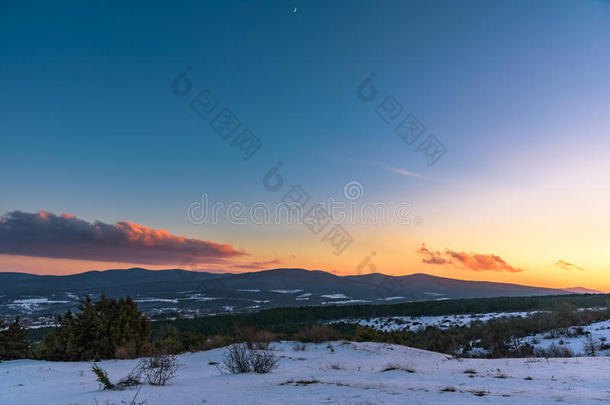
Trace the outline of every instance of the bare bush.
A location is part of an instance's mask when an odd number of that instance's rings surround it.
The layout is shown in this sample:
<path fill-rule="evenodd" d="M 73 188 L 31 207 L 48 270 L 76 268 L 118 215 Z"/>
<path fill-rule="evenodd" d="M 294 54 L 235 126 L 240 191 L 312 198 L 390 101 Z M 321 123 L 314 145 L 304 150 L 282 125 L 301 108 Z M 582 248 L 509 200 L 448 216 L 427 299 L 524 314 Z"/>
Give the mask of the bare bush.
<path fill-rule="evenodd" d="M 573 357 L 574 355 L 573 351 L 570 348 L 553 343 L 547 348 L 549 349 L 539 348 L 535 349 L 534 354 L 538 357 L 544 357 L 548 358 L 553 357 L 561 358 L 568 357 Z"/>
<path fill-rule="evenodd" d="M 307 346 L 304 344 L 301 343 L 297 343 L 293 345 L 293 351 L 305 351 L 307 350 Z"/>
<path fill-rule="evenodd" d="M 253 351 L 249 350 L 246 343 L 239 343 L 229 346 L 223 357 L 223 363 L 227 371 L 232 374 L 243 373 L 251 372 L 251 368 L 250 364 Z"/>
<path fill-rule="evenodd" d="M 410 373 L 414 373 L 416 372 L 414 368 L 410 366 L 405 364 L 395 363 L 390 363 L 382 369 L 381 372 L 384 372 L 397 370 L 406 372 Z"/>
<path fill-rule="evenodd" d="M 165 385 L 170 380 L 175 377 L 178 367 L 176 356 L 168 353 L 159 353 L 147 358 L 141 359 L 137 367 L 137 371 L 134 375 L 138 377 L 143 377 L 146 382 L 152 385 Z"/>
<path fill-rule="evenodd" d="M 278 361 L 274 354 L 269 350 L 253 350 L 250 363 L 253 371 L 260 374 L 264 374 L 269 373 L 278 366 Z"/>
<path fill-rule="evenodd" d="M 345 370 L 345 369 L 340 363 L 336 362 L 329 364 L 328 368 L 334 370 Z"/>
<path fill-rule="evenodd" d="M 115 388 L 115 389 L 120 390 L 124 390 L 131 387 L 137 386 L 142 384 L 140 380 L 140 376 L 135 372 L 133 371 L 125 377 L 121 379 L 116 383 Z"/>
<path fill-rule="evenodd" d="M 253 371 L 257 373 L 268 373 L 278 366 L 278 361 L 276 357 L 268 348 L 262 349 L 249 349 L 247 343 L 240 343 L 229 346 L 223 357 L 223 363 L 225 371 L 232 374 L 245 373 Z"/>

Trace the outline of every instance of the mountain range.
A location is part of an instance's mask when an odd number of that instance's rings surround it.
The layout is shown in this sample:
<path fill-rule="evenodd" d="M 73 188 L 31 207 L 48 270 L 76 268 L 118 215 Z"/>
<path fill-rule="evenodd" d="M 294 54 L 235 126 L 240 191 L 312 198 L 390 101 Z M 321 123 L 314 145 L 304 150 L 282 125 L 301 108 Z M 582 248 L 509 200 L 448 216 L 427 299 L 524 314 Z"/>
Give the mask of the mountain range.
<path fill-rule="evenodd" d="M 211 273 L 175 269 L 154 271 L 141 268 L 94 271 L 62 276 L 40 275 L 20 273 L 0 273 L 0 315 L 37 315 L 61 313 L 69 308 L 73 309 L 86 294 L 95 297 L 103 293 L 111 297 L 131 296 L 145 312 L 153 315 L 174 312 L 198 315 L 221 312 L 246 311 L 282 306 L 382 303 L 463 298 L 510 296 L 556 295 L 579 293 L 602 293 L 580 287 L 565 289 L 555 289 L 514 284 L 460 280 L 433 276 L 421 273 L 403 276 L 392 276 L 376 273 L 362 275 L 340 276 L 319 270 L 289 269 L 285 268 L 244 273 Z"/>

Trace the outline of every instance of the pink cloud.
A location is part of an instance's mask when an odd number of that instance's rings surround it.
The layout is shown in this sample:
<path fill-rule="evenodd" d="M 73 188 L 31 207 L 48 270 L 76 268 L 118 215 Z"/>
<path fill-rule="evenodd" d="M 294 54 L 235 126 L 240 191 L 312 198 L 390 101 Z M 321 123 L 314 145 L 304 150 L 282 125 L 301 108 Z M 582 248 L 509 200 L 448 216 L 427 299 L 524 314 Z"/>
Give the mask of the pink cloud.
<path fill-rule="evenodd" d="M 475 271 L 505 271 L 513 273 L 521 272 L 524 270 L 512 266 L 499 256 L 494 254 L 486 254 L 459 252 L 446 249 L 444 254 L 437 250 L 430 250 L 423 243 L 420 248 L 416 250 L 416 253 L 424 255 L 422 262 L 427 264 L 446 265 L 451 265 L 457 267 L 466 268 Z"/>
<path fill-rule="evenodd" d="M 425 244 L 421 244 L 423 245 L 415 252 L 425 255 L 427 257 L 422 258 L 422 262 L 428 264 L 440 264 L 438 265 L 446 264 L 450 264 L 451 261 L 443 258 L 440 251 L 433 251 L 426 248 Z"/>
<path fill-rule="evenodd" d="M 564 270 L 570 271 L 572 270 L 585 271 L 585 269 L 581 267 L 563 260 L 558 260 L 554 265 Z"/>
<path fill-rule="evenodd" d="M 506 271 L 515 273 L 524 271 L 522 269 L 516 268 L 510 265 L 499 256 L 492 254 L 485 254 L 458 252 L 446 250 L 446 254 L 450 256 L 455 264 L 456 262 L 473 271 Z"/>

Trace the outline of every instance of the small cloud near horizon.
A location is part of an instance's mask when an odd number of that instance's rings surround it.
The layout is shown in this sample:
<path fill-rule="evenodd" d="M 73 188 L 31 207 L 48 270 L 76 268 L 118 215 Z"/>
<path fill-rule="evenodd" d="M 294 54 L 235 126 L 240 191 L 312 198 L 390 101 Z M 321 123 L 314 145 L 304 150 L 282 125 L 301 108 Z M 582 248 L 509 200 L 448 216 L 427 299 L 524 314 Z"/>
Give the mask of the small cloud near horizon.
<path fill-rule="evenodd" d="M 581 271 L 585 271 L 587 270 L 583 268 L 574 264 L 567 262 L 563 260 L 560 260 L 556 262 L 555 261 L 554 266 L 558 267 L 564 270 L 570 271 L 574 270 Z"/>
<path fill-rule="evenodd" d="M 474 271 L 495 271 L 499 272 L 504 271 L 515 273 L 521 272 L 524 270 L 510 265 L 503 259 L 499 256 L 494 254 L 486 254 L 459 252 L 448 249 L 443 253 L 437 250 L 436 251 L 428 249 L 423 243 L 422 246 L 415 252 L 427 256 L 421 259 L 424 264 L 447 265 L 451 265 L 458 268 L 465 268 Z"/>
<path fill-rule="evenodd" d="M 428 256 L 424 258 L 423 257 L 422 262 L 428 264 L 436 264 L 440 265 L 447 264 L 451 264 L 451 261 L 443 258 L 440 251 L 432 251 L 427 248 L 424 243 L 416 252 Z"/>
<path fill-rule="evenodd" d="M 280 259 L 276 258 L 276 259 L 265 261 L 254 261 L 249 263 L 241 264 L 235 264 L 230 266 L 231 268 L 248 269 L 264 269 L 270 267 L 268 266 L 273 266 L 278 265 L 282 263 Z"/>
<path fill-rule="evenodd" d="M 229 244 L 223 244 L 211 241 L 174 235 L 163 229 L 158 230 L 134 223 L 123 221 L 111 225 L 100 221 L 88 222 L 69 214 L 58 215 L 45 211 L 34 213 L 26 213 L 19 211 L 11 211 L 0 218 L 0 254 L 81 260 L 121 262 L 156 265 L 171 265 L 187 261 L 191 263 L 224 264 L 229 259 L 248 254 L 243 251 L 237 250 Z"/>

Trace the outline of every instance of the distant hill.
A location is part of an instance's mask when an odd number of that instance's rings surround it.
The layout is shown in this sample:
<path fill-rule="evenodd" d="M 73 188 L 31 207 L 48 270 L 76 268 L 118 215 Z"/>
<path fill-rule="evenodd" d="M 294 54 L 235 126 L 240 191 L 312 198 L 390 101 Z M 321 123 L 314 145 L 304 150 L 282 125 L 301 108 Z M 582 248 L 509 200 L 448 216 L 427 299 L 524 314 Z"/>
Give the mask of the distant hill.
<path fill-rule="evenodd" d="M 568 288 L 564 288 L 563 290 L 573 293 L 578 294 L 606 294 L 602 291 L 593 289 L 589 289 L 582 287 L 572 287 Z"/>
<path fill-rule="evenodd" d="M 17 273 L 0 273 L 0 314 L 27 314 L 34 315 L 58 313 L 74 307 L 84 295 L 98 296 L 103 293 L 111 297 L 132 296 L 143 310 L 152 313 L 163 313 L 174 311 L 198 314 L 251 310 L 282 306 L 323 305 L 369 303 L 378 303 L 508 296 L 556 295 L 578 293 L 597 293 L 597 291 L 580 288 L 562 290 L 513 284 L 459 280 L 422 274 L 415 274 L 404 276 L 390 276 L 378 273 L 353 276 L 338 276 L 324 271 L 285 268 L 237 274 L 221 274 L 173 269 L 155 271 L 139 268 L 92 271 L 66 276 L 54 276 Z"/>

